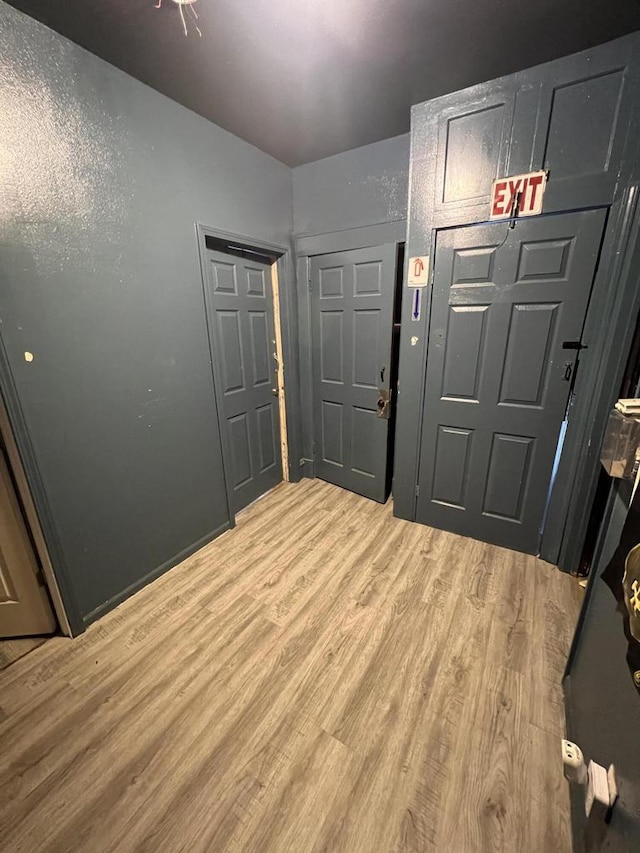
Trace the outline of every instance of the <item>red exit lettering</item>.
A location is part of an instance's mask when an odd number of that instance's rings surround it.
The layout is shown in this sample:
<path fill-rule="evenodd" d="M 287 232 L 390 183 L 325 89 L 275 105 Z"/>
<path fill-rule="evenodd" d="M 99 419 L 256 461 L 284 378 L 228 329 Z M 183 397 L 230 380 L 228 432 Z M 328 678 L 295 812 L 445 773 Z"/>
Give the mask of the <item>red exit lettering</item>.
<path fill-rule="evenodd" d="M 494 182 L 492 195 L 490 219 L 494 219 L 536 215 L 542 212 L 544 192 L 546 187 L 547 172 L 543 171 L 528 174 L 499 179 Z"/>

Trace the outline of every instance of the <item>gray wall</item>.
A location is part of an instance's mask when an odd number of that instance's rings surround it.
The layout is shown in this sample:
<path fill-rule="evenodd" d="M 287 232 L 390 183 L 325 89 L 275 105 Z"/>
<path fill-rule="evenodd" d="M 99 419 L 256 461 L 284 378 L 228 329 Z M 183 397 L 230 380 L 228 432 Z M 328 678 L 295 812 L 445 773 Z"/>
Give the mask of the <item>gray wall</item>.
<path fill-rule="evenodd" d="M 180 106 L 8 6 L 0 2 L 0 317 L 5 366 L 5 395 L 13 383 L 19 407 L 28 435 L 21 447 L 37 469 L 42 488 L 39 509 L 50 518 L 48 539 L 68 602 L 76 604 L 83 618 L 134 588 L 196 543 L 205 539 L 227 523 L 195 228 L 196 222 L 282 244 L 289 242 L 292 226 L 290 169 Z M 24 351 L 33 353 L 33 362 L 25 362 Z"/>
<path fill-rule="evenodd" d="M 315 162 L 298 167 L 293 170 L 294 231 L 296 235 L 329 233 L 357 227 L 407 219 L 407 205 L 410 137 L 406 134 L 352 150 Z"/>

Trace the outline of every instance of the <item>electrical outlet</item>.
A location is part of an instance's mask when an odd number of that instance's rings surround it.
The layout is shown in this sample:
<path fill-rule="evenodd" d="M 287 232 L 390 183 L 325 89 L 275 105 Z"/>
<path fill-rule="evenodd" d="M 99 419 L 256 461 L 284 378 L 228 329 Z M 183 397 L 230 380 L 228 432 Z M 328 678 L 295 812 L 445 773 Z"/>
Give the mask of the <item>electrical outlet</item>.
<path fill-rule="evenodd" d="M 587 781 L 587 769 L 582 751 L 576 744 L 565 739 L 562 739 L 562 756 L 565 777 L 569 782 L 573 782 L 579 784 L 585 784 Z"/>
<path fill-rule="evenodd" d="M 605 820 L 611 806 L 609 786 L 607 771 L 604 767 L 590 760 L 588 767 L 587 776 L 587 786 L 585 804 L 585 810 L 587 818 L 591 816 Z"/>
<path fill-rule="evenodd" d="M 607 769 L 592 760 L 586 766 L 582 750 L 574 743 L 562 738 L 561 747 L 565 778 L 570 782 L 585 785 L 585 811 L 590 824 L 599 824 L 600 820 L 609 823 L 614 805 L 618 797 L 615 769 L 613 765 Z"/>

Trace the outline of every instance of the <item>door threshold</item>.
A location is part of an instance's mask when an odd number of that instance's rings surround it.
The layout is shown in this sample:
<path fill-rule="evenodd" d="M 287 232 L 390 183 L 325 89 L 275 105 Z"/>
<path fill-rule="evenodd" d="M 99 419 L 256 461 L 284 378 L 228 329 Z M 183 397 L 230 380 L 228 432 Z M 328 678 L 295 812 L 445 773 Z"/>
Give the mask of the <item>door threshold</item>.
<path fill-rule="evenodd" d="M 21 637 L 0 640 L 0 672 L 3 671 L 44 644 L 55 635 L 47 635 L 45 636 Z"/>
<path fill-rule="evenodd" d="M 266 497 L 270 495 L 288 481 L 283 480 L 256 498 L 250 503 L 246 506 L 239 510 L 235 515 L 236 522 L 240 517 L 253 507 L 260 501 Z"/>

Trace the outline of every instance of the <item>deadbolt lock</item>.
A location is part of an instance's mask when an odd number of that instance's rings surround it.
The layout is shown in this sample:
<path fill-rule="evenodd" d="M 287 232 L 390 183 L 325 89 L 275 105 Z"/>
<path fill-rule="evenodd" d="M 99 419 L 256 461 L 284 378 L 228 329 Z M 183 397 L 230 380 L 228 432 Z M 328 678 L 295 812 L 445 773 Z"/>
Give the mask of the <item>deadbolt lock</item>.
<path fill-rule="evenodd" d="M 377 418 L 389 419 L 390 413 L 390 391 L 387 389 L 378 389 L 377 410 Z"/>

